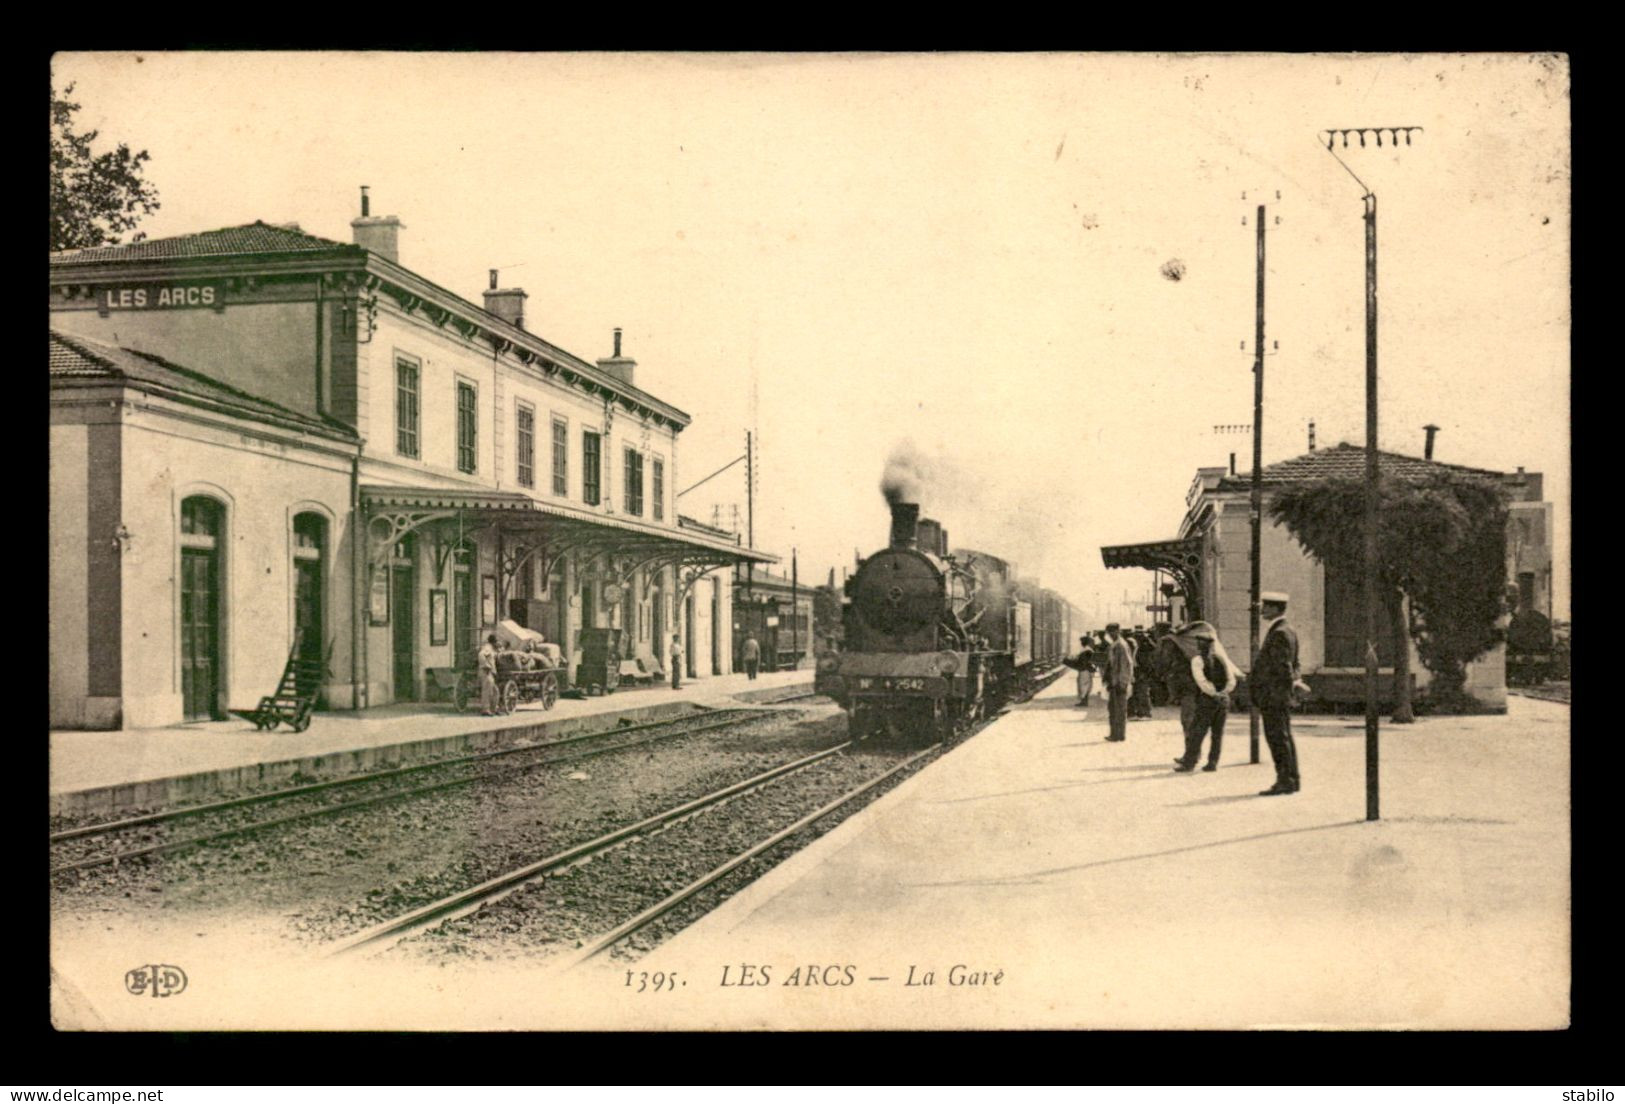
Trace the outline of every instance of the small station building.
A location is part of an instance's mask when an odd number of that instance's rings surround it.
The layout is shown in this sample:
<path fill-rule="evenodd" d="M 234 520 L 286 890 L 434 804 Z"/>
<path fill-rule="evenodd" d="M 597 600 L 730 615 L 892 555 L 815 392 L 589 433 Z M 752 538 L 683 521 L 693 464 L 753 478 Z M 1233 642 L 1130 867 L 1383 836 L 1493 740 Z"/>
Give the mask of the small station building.
<path fill-rule="evenodd" d="M 1327 702 L 1363 702 L 1365 670 L 1365 616 L 1360 568 L 1343 569 L 1317 561 L 1267 512 L 1271 493 L 1284 487 L 1328 478 L 1364 475 L 1365 449 L 1348 443 L 1317 450 L 1261 468 L 1265 505 L 1260 548 L 1262 588 L 1290 594 L 1289 619 L 1299 635 L 1301 667 L 1317 698 Z M 1176 539 L 1101 548 L 1106 568 L 1135 567 L 1162 573 L 1174 582 L 1167 587 L 1174 622 L 1203 619 L 1213 624 L 1239 666 L 1248 666 L 1251 531 L 1250 526 L 1251 473 L 1223 467 L 1199 468 L 1186 496 L 1186 511 Z M 1551 601 L 1551 504 L 1541 501 L 1544 481 L 1539 473 L 1508 473 L 1444 464 L 1429 458 L 1381 451 L 1378 470 L 1383 477 L 1417 478 L 1442 468 L 1472 474 L 1502 484 L 1508 500 L 1508 579 L 1534 607 L 1548 613 Z M 1467 667 L 1466 691 L 1491 708 L 1505 708 L 1505 645 L 1500 645 Z M 1383 701 L 1391 702 L 1395 646 L 1385 610 L 1379 610 L 1378 657 Z M 1417 694 L 1423 695 L 1431 678 L 1411 643 L 1410 666 Z"/>

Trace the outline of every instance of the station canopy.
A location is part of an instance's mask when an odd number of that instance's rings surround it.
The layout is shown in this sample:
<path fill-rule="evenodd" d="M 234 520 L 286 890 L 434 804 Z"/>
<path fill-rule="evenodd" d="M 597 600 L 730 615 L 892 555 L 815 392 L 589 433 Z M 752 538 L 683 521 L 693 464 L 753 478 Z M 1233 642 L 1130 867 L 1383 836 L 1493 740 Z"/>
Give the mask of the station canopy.
<path fill-rule="evenodd" d="M 1137 568 L 1168 573 L 1177 581 L 1185 596 L 1187 609 L 1199 615 L 1203 556 L 1202 538 L 1197 535 L 1187 538 L 1114 546 L 1102 546 L 1101 553 L 1106 568 Z"/>
<path fill-rule="evenodd" d="M 627 586 L 638 570 L 677 569 L 680 588 L 686 591 L 701 575 L 740 563 L 775 563 L 778 558 L 713 535 L 541 502 L 521 492 L 376 485 L 363 485 L 360 489 L 368 536 L 369 560 L 375 568 L 387 562 L 395 546 L 408 535 L 417 535 L 428 544 L 441 580 L 450 555 L 476 537 L 495 542 L 504 596 L 512 593 L 512 580 L 527 564 L 535 561 L 547 579 L 570 554 L 600 563 L 599 576 Z"/>

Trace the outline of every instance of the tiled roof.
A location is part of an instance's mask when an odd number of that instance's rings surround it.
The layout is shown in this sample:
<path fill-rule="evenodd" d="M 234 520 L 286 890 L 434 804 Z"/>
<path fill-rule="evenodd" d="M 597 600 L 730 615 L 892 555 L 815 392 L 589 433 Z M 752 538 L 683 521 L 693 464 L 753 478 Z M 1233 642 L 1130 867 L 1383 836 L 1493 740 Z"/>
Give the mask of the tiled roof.
<path fill-rule="evenodd" d="M 1262 468 L 1261 482 L 1266 485 L 1298 484 L 1332 478 L 1361 478 L 1365 471 L 1365 448 L 1344 442 L 1330 448 L 1316 450 Z M 1504 473 L 1429 460 L 1378 450 L 1378 474 L 1405 479 L 1418 479 L 1443 471 L 1453 471 L 1500 479 Z M 1251 472 L 1243 472 L 1221 479 L 1218 489 L 1226 491 L 1243 490 L 1251 486 Z"/>
<path fill-rule="evenodd" d="M 294 411 L 153 355 L 68 336 L 53 330 L 50 334 L 49 376 L 53 382 L 80 379 L 128 380 L 145 383 L 231 408 L 234 412 L 257 420 L 296 424 L 320 430 L 328 435 L 355 439 L 354 431 L 333 419 L 314 417 Z"/>
<path fill-rule="evenodd" d="M 257 221 L 250 224 L 172 237 L 53 253 L 49 262 L 54 266 L 271 254 L 318 252 L 339 248 L 360 249 L 354 246 L 309 234 L 296 228 L 279 226 Z"/>

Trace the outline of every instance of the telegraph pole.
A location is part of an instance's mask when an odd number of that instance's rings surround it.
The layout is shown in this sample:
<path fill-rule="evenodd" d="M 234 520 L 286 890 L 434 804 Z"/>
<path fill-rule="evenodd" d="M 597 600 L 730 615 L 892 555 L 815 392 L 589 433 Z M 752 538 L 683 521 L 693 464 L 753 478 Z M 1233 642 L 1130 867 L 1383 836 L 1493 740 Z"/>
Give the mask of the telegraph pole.
<path fill-rule="evenodd" d="M 1350 135 L 1357 136 L 1361 149 L 1367 145 L 1367 135 L 1374 135 L 1377 148 L 1382 146 L 1385 132 L 1391 145 L 1397 148 L 1401 134 L 1409 147 L 1412 132 L 1422 130 L 1419 126 L 1333 129 L 1322 132 L 1329 151 L 1362 188 L 1365 229 L 1366 393 L 1365 517 L 1363 537 L 1363 582 L 1366 635 L 1366 689 L 1365 712 L 1366 752 L 1366 821 L 1380 820 L 1379 783 L 1379 667 L 1377 649 L 1379 606 L 1378 536 L 1379 517 L 1377 318 L 1377 201 L 1373 191 L 1338 157 L 1334 146 L 1339 135 L 1346 150 Z"/>
<path fill-rule="evenodd" d="M 1250 511 L 1251 548 L 1250 553 L 1249 672 L 1256 672 L 1260 646 L 1261 584 L 1262 439 L 1265 351 L 1265 205 L 1257 206 L 1256 244 L 1257 264 L 1256 287 L 1253 440 Z M 1260 763 L 1260 712 L 1254 695 L 1249 687 L 1250 764 Z"/>
<path fill-rule="evenodd" d="M 1364 574 L 1366 697 L 1365 708 L 1366 760 L 1366 820 L 1379 820 L 1379 703 L 1377 639 L 1378 631 L 1378 535 L 1379 513 L 1378 473 L 1377 267 L 1377 203 L 1375 195 L 1368 190 L 1364 198 L 1366 285 L 1366 408 Z"/>
<path fill-rule="evenodd" d="M 747 431 L 747 447 L 745 455 L 747 470 L 747 546 L 754 549 L 754 519 L 753 507 L 754 485 L 754 462 L 753 435 L 752 431 Z"/>

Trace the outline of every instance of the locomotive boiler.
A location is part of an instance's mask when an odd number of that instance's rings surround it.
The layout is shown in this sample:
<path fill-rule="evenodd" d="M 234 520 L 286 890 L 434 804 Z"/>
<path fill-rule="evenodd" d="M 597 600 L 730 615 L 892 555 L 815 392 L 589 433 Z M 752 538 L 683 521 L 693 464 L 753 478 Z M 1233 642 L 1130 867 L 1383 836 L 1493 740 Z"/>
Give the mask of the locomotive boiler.
<path fill-rule="evenodd" d="M 883 731 L 947 738 L 959 727 L 999 706 L 1036 673 L 1058 663 L 1066 642 L 1068 602 L 1033 582 L 1017 579 L 1013 565 L 1000 557 L 964 548 L 950 553 L 947 534 L 936 521 L 920 518 L 917 503 L 893 502 L 890 545 L 862 562 L 847 583 L 843 608 L 844 649 L 819 657 L 814 689 L 837 700 L 848 711 L 849 731 L 855 740 Z"/>

